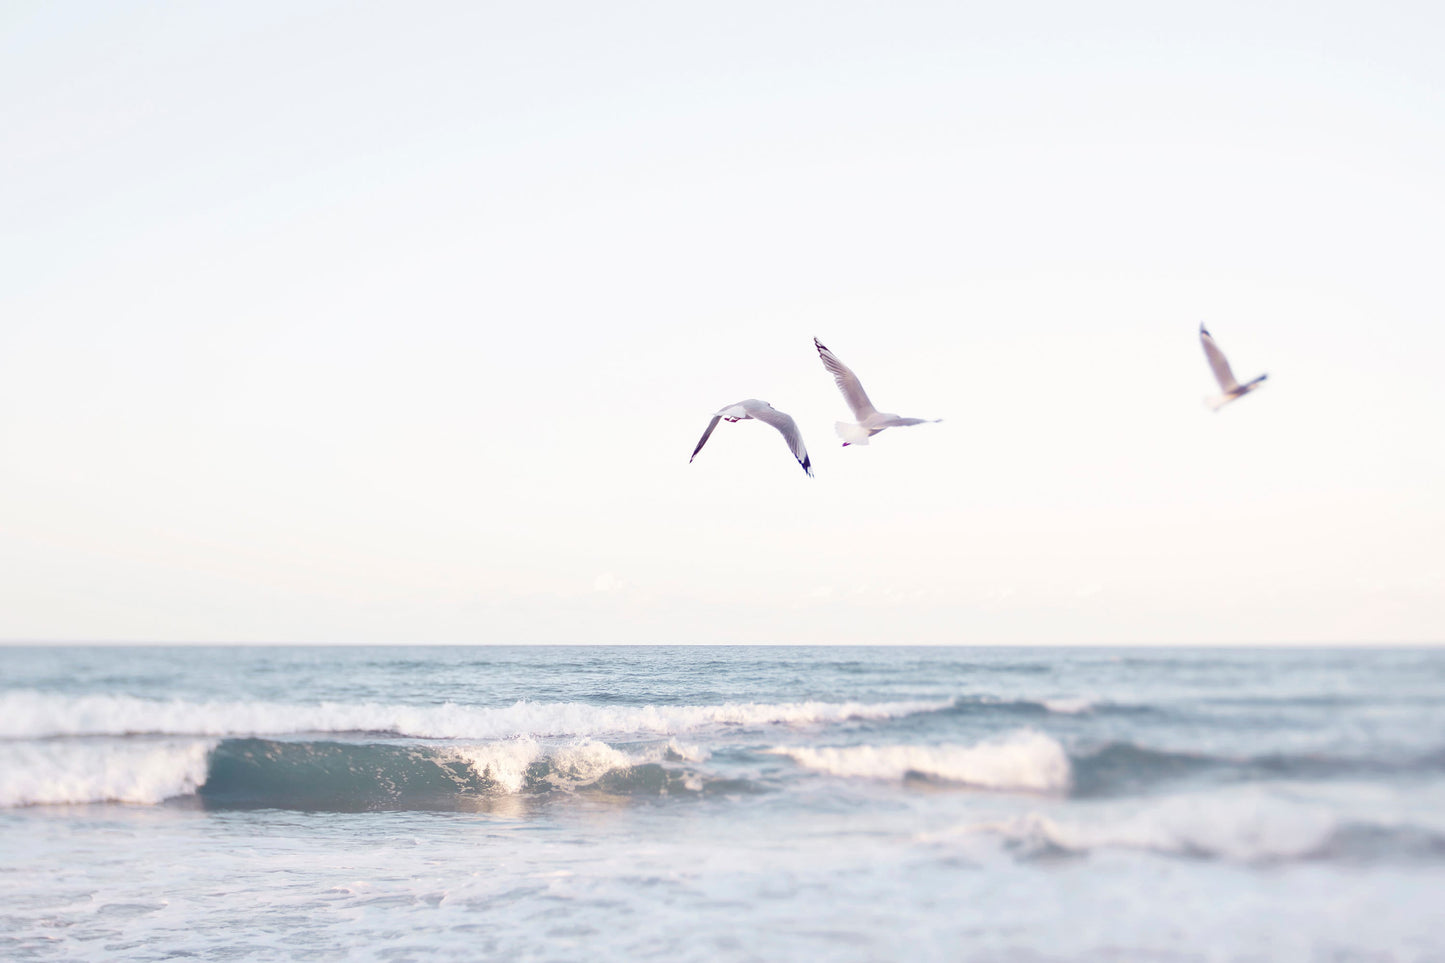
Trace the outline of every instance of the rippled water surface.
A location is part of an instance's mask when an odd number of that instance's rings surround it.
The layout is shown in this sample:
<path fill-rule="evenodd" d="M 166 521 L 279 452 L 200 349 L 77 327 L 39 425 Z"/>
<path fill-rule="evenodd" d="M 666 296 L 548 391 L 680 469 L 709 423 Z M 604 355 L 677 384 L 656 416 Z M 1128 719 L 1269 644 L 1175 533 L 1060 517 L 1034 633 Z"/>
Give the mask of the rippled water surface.
<path fill-rule="evenodd" d="M 653 647 L 331 648 L 62 648 L 0 648 L 0 958 L 109 959 L 579 959 L 1445 959 L 1445 937 L 1436 919 L 1445 885 L 1445 650 L 1239 650 Z"/>

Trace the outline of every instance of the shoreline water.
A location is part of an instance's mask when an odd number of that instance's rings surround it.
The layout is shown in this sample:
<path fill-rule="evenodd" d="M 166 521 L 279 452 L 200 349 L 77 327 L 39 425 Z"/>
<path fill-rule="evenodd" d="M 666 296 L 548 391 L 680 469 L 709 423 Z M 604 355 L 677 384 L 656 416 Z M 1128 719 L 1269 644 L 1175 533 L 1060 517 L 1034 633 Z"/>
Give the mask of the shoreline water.
<path fill-rule="evenodd" d="M 0 906 L 0 955 L 152 959 L 173 952 L 253 958 L 471 959 L 488 955 L 544 959 L 948 959 L 1440 957 L 1433 898 L 1445 879 L 1445 650 L 730 647 L 308 647 L 0 648 Z"/>

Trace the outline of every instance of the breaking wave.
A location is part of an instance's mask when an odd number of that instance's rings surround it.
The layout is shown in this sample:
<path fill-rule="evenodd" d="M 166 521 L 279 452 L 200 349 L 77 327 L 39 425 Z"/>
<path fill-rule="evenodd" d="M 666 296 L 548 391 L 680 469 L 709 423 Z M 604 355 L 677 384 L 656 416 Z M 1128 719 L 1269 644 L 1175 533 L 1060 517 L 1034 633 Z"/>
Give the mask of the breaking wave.
<path fill-rule="evenodd" d="M 207 777 L 209 757 L 217 739 L 173 739 L 137 740 L 0 742 L 0 807 L 101 802 L 156 804 L 168 799 L 194 794 Z"/>
<path fill-rule="evenodd" d="M 1405 823 L 1388 824 L 1346 816 L 1324 807 L 1294 802 L 1257 792 L 1203 794 L 1173 797 L 1127 812 L 1115 812 L 1087 817 L 1057 817 L 1033 812 L 1002 821 L 964 827 L 957 835 L 992 835 L 1024 859 L 1078 856 L 1106 850 L 1132 850 L 1167 856 L 1255 864 L 1318 860 L 1367 861 L 1381 859 L 1422 859 L 1435 862 L 1445 856 L 1445 835 L 1439 829 Z"/>
<path fill-rule="evenodd" d="M 995 790 L 1018 790 L 1055 793 L 1067 791 L 1071 783 L 1071 765 L 1061 744 L 1042 733 L 1024 731 L 970 745 L 902 745 L 830 747 L 777 747 L 767 751 L 788 757 L 801 766 L 837 776 L 891 781 L 919 778 Z"/>
<path fill-rule="evenodd" d="M 1445 752 L 1393 759 L 1345 757 L 1310 754 L 1276 754 L 1234 757 L 1153 749 L 1126 742 L 1111 743 L 1100 748 L 1070 753 L 1054 738 L 1029 728 L 973 744 L 918 745 L 914 744 L 859 745 L 836 747 L 778 746 L 766 752 L 786 756 L 803 767 L 840 777 L 892 781 L 920 779 L 989 789 L 1065 793 L 1072 798 L 1114 798 L 1148 792 L 1161 785 L 1205 777 L 1209 783 L 1239 784 L 1275 780 L 1311 781 L 1382 777 L 1445 772 Z"/>
<path fill-rule="evenodd" d="M 192 799 L 209 808 L 277 808 L 325 811 L 364 811 L 394 809 L 469 810 L 484 808 L 497 797 L 585 791 L 623 795 L 662 796 L 751 791 L 744 782 L 705 775 L 694 765 L 707 757 L 699 748 L 672 741 L 631 754 L 586 737 L 546 746 L 529 738 L 477 744 L 403 744 L 273 740 L 261 738 L 189 739 L 140 737 L 121 740 L 56 740 L 0 744 L 0 807 L 102 803 L 158 804 L 167 800 Z"/>
<path fill-rule="evenodd" d="M 877 721 L 946 708 L 950 703 L 729 703 L 716 705 L 607 707 L 575 703 L 518 703 L 497 708 L 446 704 L 433 706 L 167 701 L 112 695 L 61 696 L 28 691 L 0 693 L 0 807 L 111 802 L 149 804 L 192 796 L 209 806 L 343 809 L 406 808 L 458 809 L 495 796 L 584 789 L 633 794 L 676 794 L 752 790 L 744 781 L 705 777 L 695 767 L 710 755 L 689 737 L 733 731 L 795 729 L 855 721 Z M 622 740 L 654 744 L 631 755 L 608 744 Z"/>
<path fill-rule="evenodd" d="M 213 754 L 207 780 L 199 789 L 199 799 L 209 808 L 286 808 L 324 811 L 419 810 L 473 810 L 487 808 L 499 797 L 585 791 L 624 796 L 691 796 L 742 789 L 735 780 L 711 779 L 691 767 L 675 765 L 685 754 L 670 750 L 636 757 L 589 737 L 547 747 L 531 740 L 456 746 L 357 744 L 330 742 L 284 742 L 253 738 L 222 741 Z"/>
<path fill-rule="evenodd" d="M 0 738 L 29 739 L 60 736 L 137 735 L 261 736 L 333 733 L 371 733 L 415 738 L 497 740 L 520 737 L 611 736 L 632 734 L 669 735 L 713 727 L 801 726 L 859 720 L 879 720 L 946 709 L 951 702 L 836 703 L 810 702 L 770 704 L 745 703 L 693 706 L 606 707 L 576 703 L 537 703 L 522 701 L 502 708 L 447 704 L 427 706 L 327 703 L 296 705 L 271 703 L 162 701 L 111 695 L 61 696 L 31 691 L 13 691 L 0 694 Z"/>

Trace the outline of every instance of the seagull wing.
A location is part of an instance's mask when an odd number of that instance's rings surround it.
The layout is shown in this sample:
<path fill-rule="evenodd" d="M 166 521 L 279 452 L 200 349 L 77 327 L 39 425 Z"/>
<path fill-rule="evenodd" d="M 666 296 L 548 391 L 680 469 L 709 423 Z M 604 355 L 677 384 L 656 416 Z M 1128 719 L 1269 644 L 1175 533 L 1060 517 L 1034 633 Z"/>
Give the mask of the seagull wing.
<path fill-rule="evenodd" d="M 705 431 L 696 446 L 689 460 L 690 464 L 700 450 L 701 450 L 718 424 L 721 419 L 721 415 L 714 415 L 710 421 Z"/>
<path fill-rule="evenodd" d="M 1200 337 L 1204 352 L 1210 366 L 1222 390 L 1228 392 L 1236 390 L 1239 386 L 1225 357 L 1203 324 L 1200 325 Z"/>
<path fill-rule="evenodd" d="M 860 422 L 877 412 L 864 390 L 857 376 L 826 347 L 814 337 L 814 342 L 820 357 L 826 369 L 833 374 L 836 383 L 853 413 Z"/>
<path fill-rule="evenodd" d="M 752 417 L 773 427 L 780 432 L 795 457 L 808 475 L 812 476 L 810 460 L 797 425 L 792 417 L 768 405 L 757 407 L 750 406 L 748 410 Z"/>

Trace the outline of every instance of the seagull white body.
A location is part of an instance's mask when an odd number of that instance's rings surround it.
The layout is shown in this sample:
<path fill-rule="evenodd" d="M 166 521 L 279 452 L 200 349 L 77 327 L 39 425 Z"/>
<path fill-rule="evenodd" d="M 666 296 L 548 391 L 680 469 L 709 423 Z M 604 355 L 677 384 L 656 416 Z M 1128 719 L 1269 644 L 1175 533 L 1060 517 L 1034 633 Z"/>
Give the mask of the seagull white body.
<path fill-rule="evenodd" d="M 1226 358 L 1202 323 L 1200 327 L 1200 338 L 1206 358 L 1221 389 L 1222 394 L 1206 398 L 1206 404 L 1216 411 L 1224 405 L 1258 388 L 1268 375 L 1263 374 L 1243 384 L 1239 383 L 1233 373 Z"/>
<path fill-rule="evenodd" d="M 812 476 L 810 460 L 797 425 L 791 416 L 774 408 L 767 402 L 755 399 L 746 399 L 722 409 L 713 416 L 689 460 L 691 462 L 707 441 L 721 419 L 730 422 L 755 419 L 771 426 L 781 433 L 791 452 L 808 475 Z"/>
<path fill-rule="evenodd" d="M 892 413 L 880 412 L 874 407 L 854 372 L 844 364 L 815 337 L 814 344 L 825 367 L 834 377 L 836 383 L 857 420 L 857 423 L 835 422 L 835 428 L 845 447 L 851 444 L 866 445 L 871 436 L 889 427 L 904 426 L 941 421 L 937 419 L 906 418 Z"/>

